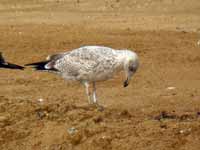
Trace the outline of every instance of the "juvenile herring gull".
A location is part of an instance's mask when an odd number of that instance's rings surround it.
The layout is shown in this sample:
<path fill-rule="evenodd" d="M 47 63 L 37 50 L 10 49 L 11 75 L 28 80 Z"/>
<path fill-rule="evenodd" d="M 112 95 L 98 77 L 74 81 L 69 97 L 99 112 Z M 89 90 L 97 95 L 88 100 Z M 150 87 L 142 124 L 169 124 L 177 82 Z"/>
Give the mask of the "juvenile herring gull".
<path fill-rule="evenodd" d="M 131 78 L 136 71 L 139 65 L 138 57 L 136 53 L 132 51 L 128 50 L 115 50 L 111 48 L 107 47 L 99 46 L 85 46 L 66 52 L 57 54 L 50 56 L 48 56 L 46 61 L 38 62 L 25 65 L 28 66 L 33 66 L 36 70 L 47 71 L 55 73 L 61 75 L 64 79 L 68 80 L 72 80 L 79 81 L 85 86 L 86 93 L 88 98 L 88 102 L 93 104 L 98 105 L 96 93 L 96 81 L 104 81 L 110 78 L 112 78 L 115 73 L 124 70 L 126 79 L 124 82 L 124 87 L 127 87 L 129 83 Z M 90 82 L 93 86 L 92 94 L 90 93 L 89 88 Z"/>
<path fill-rule="evenodd" d="M 24 67 L 14 64 L 7 62 L 5 60 L 2 55 L 1 51 L 0 54 L 0 68 L 4 68 L 13 69 L 20 69 L 20 70 L 24 69 Z"/>

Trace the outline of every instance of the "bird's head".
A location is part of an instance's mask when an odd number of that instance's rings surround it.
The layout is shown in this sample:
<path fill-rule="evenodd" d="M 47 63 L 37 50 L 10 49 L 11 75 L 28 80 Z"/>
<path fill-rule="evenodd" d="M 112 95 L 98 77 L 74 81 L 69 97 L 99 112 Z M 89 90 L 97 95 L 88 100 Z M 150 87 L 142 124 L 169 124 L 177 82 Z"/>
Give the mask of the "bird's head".
<path fill-rule="evenodd" d="M 125 50 L 125 55 L 124 68 L 126 81 L 125 79 L 124 83 L 124 87 L 127 87 L 129 85 L 131 78 L 133 75 L 137 70 L 139 66 L 139 61 L 138 57 L 136 53 L 128 50 Z"/>

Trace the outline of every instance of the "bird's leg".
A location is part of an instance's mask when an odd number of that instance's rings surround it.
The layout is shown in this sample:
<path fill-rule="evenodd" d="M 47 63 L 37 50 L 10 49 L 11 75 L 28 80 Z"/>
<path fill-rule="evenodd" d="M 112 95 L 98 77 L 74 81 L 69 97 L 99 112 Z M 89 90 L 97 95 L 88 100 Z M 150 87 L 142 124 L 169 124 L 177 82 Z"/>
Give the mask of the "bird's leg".
<path fill-rule="evenodd" d="M 84 86 L 85 86 L 86 94 L 88 99 L 88 103 L 91 104 L 90 94 L 91 96 L 91 94 L 89 90 L 89 83 L 87 82 L 83 82 Z"/>
<path fill-rule="evenodd" d="M 98 104 L 97 100 L 96 91 L 96 85 L 94 81 L 93 83 L 93 102 L 94 104 Z"/>
<path fill-rule="evenodd" d="M 104 107 L 98 104 L 96 92 L 96 85 L 94 81 L 93 84 L 93 95 L 92 93 L 93 98 L 93 102 L 95 106 L 96 106 L 99 111 L 103 111 L 104 109 Z"/>

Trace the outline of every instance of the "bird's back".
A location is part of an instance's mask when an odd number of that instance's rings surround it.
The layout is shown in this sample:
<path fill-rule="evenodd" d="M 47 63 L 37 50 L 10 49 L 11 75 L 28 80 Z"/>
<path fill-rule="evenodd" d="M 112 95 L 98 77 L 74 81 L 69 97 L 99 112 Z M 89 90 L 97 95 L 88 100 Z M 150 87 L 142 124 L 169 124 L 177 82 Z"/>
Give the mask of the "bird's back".
<path fill-rule="evenodd" d="M 103 58 L 112 57 L 110 58 L 114 57 L 115 53 L 115 50 L 111 48 L 107 47 L 99 46 L 83 46 L 85 47 L 81 47 L 72 51 L 67 55 L 71 57 L 76 57 L 80 59 L 84 59 L 95 60 L 98 58 L 102 58 L 103 60 Z"/>
<path fill-rule="evenodd" d="M 105 77 L 109 75 L 115 70 L 112 70 L 115 64 L 116 56 L 115 50 L 107 47 L 95 46 L 84 46 L 69 52 L 65 54 L 63 54 L 63 56 L 56 60 L 55 65 L 54 63 L 54 68 L 60 71 L 63 76 L 67 79 L 82 80 L 95 80 L 95 78 L 97 78 L 101 80 L 101 78 L 107 78 Z"/>

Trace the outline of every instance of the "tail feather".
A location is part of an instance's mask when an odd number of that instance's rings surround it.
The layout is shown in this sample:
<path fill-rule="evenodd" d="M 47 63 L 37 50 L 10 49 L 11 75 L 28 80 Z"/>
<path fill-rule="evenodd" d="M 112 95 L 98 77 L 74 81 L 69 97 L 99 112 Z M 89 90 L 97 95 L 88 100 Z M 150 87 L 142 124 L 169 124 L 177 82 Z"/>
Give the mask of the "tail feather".
<path fill-rule="evenodd" d="M 24 68 L 24 67 L 11 63 L 5 61 L 4 56 L 3 58 L 1 51 L 0 54 L 0 68 L 4 68 L 13 69 L 18 69 L 23 70 Z"/>
<path fill-rule="evenodd" d="M 32 68 L 36 69 L 34 70 L 45 71 L 59 71 L 54 68 L 48 68 L 48 69 L 44 66 L 50 62 L 51 61 L 40 61 L 42 62 L 38 62 L 27 64 L 24 65 L 27 66 L 32 66 Z"/>
<path fill-rule="evenodd" d="M 18 69 L 23 70 L 25 68 L 23 66 L 15 65 L 17 64 L 7 63 L 1 63 L 0 66 L 2 68 L 14 69 Z"/>

